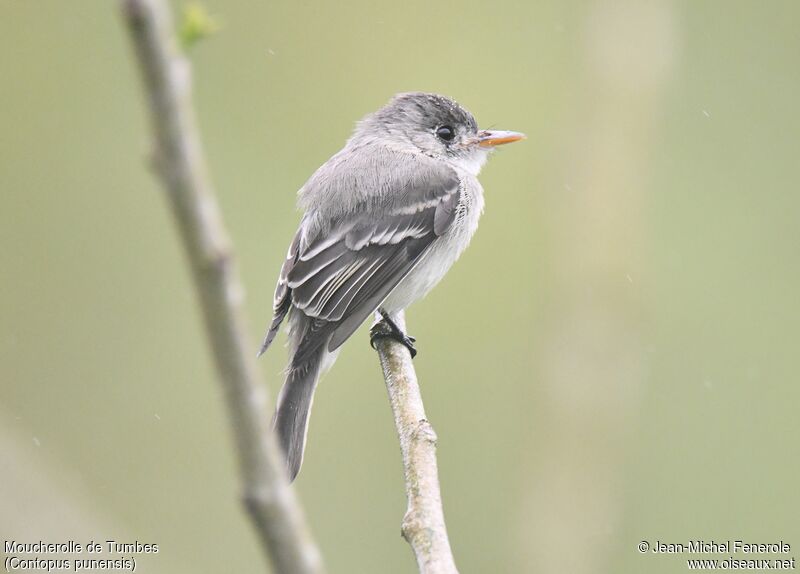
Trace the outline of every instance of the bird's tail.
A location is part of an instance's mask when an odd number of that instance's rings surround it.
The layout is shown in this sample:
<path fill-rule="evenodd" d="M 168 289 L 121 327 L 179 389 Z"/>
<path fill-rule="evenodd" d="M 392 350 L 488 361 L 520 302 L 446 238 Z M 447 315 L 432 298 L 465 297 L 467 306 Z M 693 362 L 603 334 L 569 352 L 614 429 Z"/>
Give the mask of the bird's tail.
<path fill-rule="evenodd" d="M 313 351 L 307 352 L 305 348 L 309 342 L 310 320 L 301 313 L 294 313 L 294 317 L 290 317 L 291 325 L 291 339 L 290 343 L 291 357 L 285 381 L 278 397 L 277 406 L 273 421 L 273 427 L 285 456 L 290 481 L 294 480 L 301 467 L 306 440 L 309 417 L 315 390 L 321 374 L 331 366 L 337 353 L 328 353 L 327 344 L 315 345 Z"/>

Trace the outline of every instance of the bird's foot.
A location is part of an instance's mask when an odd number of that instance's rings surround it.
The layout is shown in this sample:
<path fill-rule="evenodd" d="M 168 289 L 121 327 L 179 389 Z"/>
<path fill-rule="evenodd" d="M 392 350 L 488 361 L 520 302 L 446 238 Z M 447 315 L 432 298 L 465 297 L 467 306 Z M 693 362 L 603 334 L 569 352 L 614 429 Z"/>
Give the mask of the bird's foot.
<path fill-rule="evenodd" d="M 392 319 L 385 313 L 381 312 L 382 320 L 374 324 L 370 330 L 370 344 L 374 350 L 376 347 L 376 341 L 380 339 L 389 338 L 394 340 L 405 346 L 410 352 L 412 359 L 416 356 L 417 351 L 414 345 L 416 339 L 402 331 Z"/>

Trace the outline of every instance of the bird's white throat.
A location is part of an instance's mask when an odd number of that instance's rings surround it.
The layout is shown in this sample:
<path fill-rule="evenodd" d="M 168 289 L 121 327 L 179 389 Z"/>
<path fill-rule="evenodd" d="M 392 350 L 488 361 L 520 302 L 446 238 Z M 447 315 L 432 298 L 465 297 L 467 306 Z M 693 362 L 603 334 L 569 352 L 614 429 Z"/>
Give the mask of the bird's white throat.
<path fill-rule="evenodd" d="M 449 162 L 455 167 L 473 176 L 477 177 L 488 158 L 490 150 L 479 149 L 467 156 L 459 156 L 448 158 Z"/>

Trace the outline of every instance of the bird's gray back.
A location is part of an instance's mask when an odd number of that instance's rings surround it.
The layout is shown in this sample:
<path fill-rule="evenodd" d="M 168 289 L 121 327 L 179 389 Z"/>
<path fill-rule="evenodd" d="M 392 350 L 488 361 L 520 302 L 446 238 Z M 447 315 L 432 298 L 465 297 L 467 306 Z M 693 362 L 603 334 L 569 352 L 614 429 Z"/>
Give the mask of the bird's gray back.
<path fill-rule="evenodd" d="M 388 145 L 368 145 L 347 146 L 332 157 L 313 174 L 298 193 L 298 205 L 305 213 L 303 224 L 308 241 L 319 234 L 326 233 L 348 218 L 356 214 L 363 218 L 380 218 L 390 213 L 409 212 L 430 207 L 459 185 L 457 172 L 444 163 L 420 153 L 411 153 Z"/>

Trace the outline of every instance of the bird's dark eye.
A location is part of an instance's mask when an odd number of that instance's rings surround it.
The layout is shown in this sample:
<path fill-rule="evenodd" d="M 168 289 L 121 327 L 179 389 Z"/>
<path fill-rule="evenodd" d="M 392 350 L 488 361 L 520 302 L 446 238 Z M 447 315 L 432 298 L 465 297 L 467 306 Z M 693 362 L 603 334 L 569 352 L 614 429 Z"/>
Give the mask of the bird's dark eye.
<path fill-rule="evenodd" d="M 436 129 L 436 135 L 441 139 L 448 142 L 453 140 L 455 136 L 455 130 L 451 126 L 447 125 L 443 125 Z"/>

